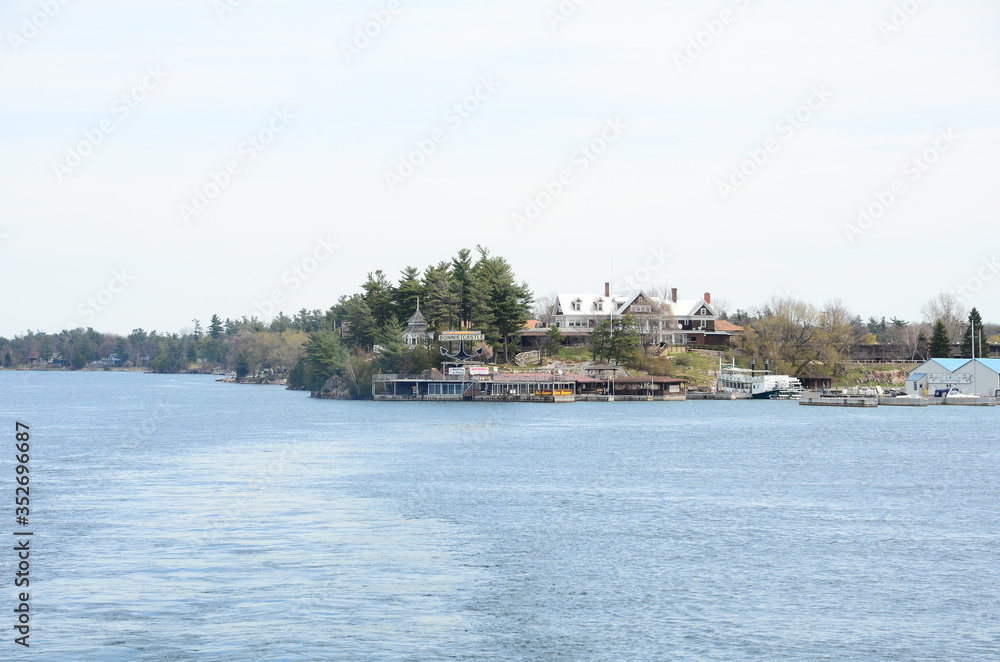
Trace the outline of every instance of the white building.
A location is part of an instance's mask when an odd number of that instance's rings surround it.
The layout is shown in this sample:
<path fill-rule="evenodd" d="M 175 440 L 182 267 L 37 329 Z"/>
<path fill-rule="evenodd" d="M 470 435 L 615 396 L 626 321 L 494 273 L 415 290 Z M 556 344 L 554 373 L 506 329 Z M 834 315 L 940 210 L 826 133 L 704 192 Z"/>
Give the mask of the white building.
<path fill-rule="evenodd" d="M 930 359 L 913 370 L 906 381 L 906 391 L 910 394 L 933 396 L 937 390 L 953 387 L 966 394 L 974 394 L 987 397 L 1000 397 L 1000 359 L 949 359 Z"/>
<path fill-rule="evenodd" d="M 638 321 L 640 332 L 647 337 L 650 344 L 675 344 L 728 345 L 733 333 L 716 329 L 715 325 L 718 315 L 711 301 L 711 295 L 707 292 L 702 299 L 678 299 L 676 288 L 672 289 L 668 300 L 653 296 L 639 289 L 623 294 L 610 294 L 610 287 L 606 285 L 604 294 L 586 293 L 558 294 L 553 326 L 558 326 L 564 335 L 578 333 L 588 334 L 602 320 L 630 315 Z"/>

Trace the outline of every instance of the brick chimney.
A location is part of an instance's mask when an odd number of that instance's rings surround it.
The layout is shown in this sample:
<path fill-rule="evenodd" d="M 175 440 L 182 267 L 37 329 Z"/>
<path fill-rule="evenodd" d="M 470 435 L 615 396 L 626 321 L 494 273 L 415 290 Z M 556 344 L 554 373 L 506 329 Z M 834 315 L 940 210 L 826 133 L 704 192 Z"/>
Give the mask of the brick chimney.
<path fill-rule="evenodd" d="M 671 288 L 671 302 L 676 303 L 678 300 L 678 289 L 676 288 Z"/>
<path fill-rule="evenodd" d="M 610 297 L 610 282 L 605 282 L 604 295 L 606 297 Z"/>
<path fill-rule="evenodd" d="M 704 301 L 709 304 L 711 304 L 712 303 L 711 294 L 707 291 L 704 295 Z"/>

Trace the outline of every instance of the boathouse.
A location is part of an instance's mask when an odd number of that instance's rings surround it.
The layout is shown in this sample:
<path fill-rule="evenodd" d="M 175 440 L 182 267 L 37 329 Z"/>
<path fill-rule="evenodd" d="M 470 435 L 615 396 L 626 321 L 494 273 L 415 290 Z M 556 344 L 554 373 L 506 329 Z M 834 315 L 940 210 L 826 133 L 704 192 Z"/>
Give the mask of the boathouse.
<path fill-rule="evenodd" d="M 906 381 L 906 393 L 933 397 L 936 391 L 952 387 L 963 393 L 979 395 L 985 397 L 1000 397 L 1000 359 L 966 359 L 939 358 L 928 360 L 913 370 Z"/>

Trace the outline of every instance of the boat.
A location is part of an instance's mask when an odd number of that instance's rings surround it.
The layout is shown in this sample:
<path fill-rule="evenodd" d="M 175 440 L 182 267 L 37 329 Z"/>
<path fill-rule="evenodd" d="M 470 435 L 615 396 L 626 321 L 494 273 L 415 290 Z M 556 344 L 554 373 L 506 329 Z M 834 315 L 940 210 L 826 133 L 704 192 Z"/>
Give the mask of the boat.
<path fill-rule="evenodd" d="M 755 399 L 793 400 L 801 398 L 804 389 L 798 378 L 785 375 L 777 375 L 765 370 L 752 370 L 732 366 L 721 366 L 717 380 L 717 392 L 724 393 L 748 393 Z"/>
<path fill-rule="evenodd" d="M 979 398 L 979 395 L 962 393 L 958 388 L 952 387 L 947 387 L 945 388 L 936 390 L 934 396 L 936 398 Z"/>

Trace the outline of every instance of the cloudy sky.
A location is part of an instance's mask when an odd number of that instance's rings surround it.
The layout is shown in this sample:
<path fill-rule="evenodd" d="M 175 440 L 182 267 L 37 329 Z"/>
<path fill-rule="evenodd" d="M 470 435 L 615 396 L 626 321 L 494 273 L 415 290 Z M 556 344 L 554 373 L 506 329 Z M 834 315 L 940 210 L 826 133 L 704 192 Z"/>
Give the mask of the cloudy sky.
<path fill-rule="evenodd" d="M 0 334 L 90 326 L 102 331 L 179 330 L 200 319 L 328 307 L 379 267 L 394 277 L 407 265 L 423 267 L 479 243 L 506 257 L 537 293 L 596 290 L 613 273 L 618 286 L 671 284 L 686 297 L 709 291 L 733 308 L 759 305 L 772 296 L 795 296 L 819 305 L 838 296 L 857 314 L 918 318 L 921 304 L 939 292 L 952 292 L 1000 321 L 997 233 L 1000 84 L 1000 6 L 994 0 L 794 2 L 790 0 L 566 0 L 321 2 L 317 0 L 7 0 L 0 9 L 4 37 L 0 50 L 0 293 Z"/>

